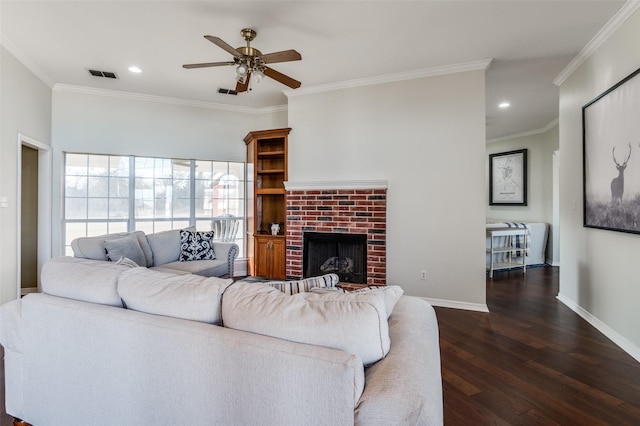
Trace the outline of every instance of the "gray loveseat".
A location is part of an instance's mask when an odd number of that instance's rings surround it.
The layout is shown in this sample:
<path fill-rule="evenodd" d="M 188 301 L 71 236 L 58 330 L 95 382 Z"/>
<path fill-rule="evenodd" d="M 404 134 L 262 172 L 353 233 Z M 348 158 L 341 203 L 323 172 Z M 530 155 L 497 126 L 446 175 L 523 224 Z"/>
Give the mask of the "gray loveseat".
<path fill-rule="evenodd" d="M 224 316 L 226 303 L 238 322 L 262 293 L 275 300 L 300 302 L 301 296 L 276 295 L 277 289 L 227 280 L 165 273 L 103 262 L 66 257 L 48 261 L 42 271 L 42 292 L 0 306 L 0 341 L 5 350 L 6 412 L 35 425 L 225 425 L 297 426 L 302 425 L 441 425 L 443 421 L 442 390 L 437 322 L 433 308 L 421 298 L 401 296 L 387 319 L 385 304 L 373 296 L 348 294 L 328 311 L 336 313 L 348 304 L 343 314 L 380 312 L 372 322 L 381 324 L 390 346 L 382 359 L 366 366 L 358 355 L 334 348 L 298 342 L 227 327 Z M 322 333 L 361 335 L 357 317 L 345 322 L 335 318 L 308 318 L 314 311 L 305 309 L 285 311 L 283 315 L 298 315 L 308 325 L 333 319 L 335 327 L 319 327 Z M 341 295 L 311 296 L 329 303 Z M 246 287 L 257 287 L 255 294 Z"/>
<path fill-rule="evenodd" d="M 180 230 L 170 230 L 146 235 L 143 231 L 135 231 L 131 233 L 119 233 L 90 237 L 83 237 L 74 239 L 71 244 L 75 257 L 79 258 L 108 261 L 105 245 L 110 241 L 126 239 L 131 237 L 137 245 L 134 250 L 141 250 L 141 260 L 136 261 L 141 266 L 145 266 L 151 269 L 176 273 L 188 273 L 210 277 L 233 277 L 234 269 L 234 262 L 238 255 L 238 247 L 236 243 L 213 241 L 213 247 L 216 259 L 209 260 L 180 261 Z M 122 244 L 119 248 L 121 253 L 127 254 L 127 250 L 122 250 Z M 194 228 L 187 228 L 193 232 Z M 129 255 L 130 259 L 135 256 Z M 113 261 L 119 260 L 116 257 Z"/>

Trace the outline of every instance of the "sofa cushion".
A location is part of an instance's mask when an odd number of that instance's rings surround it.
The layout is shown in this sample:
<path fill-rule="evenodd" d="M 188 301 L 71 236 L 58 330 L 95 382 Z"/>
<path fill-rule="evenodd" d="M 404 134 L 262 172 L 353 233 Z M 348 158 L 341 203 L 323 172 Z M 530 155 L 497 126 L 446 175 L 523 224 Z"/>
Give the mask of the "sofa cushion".
<path fill-rule="evenodd" d="M 180 235 L 180 229 L 164 231 L 146 235 L 147 241 L 153 252 L 154 261 L 153 266 L 158 266 L 177 261 L 179 260 L 181 250 Z M 195 227 L 184 228 L 186 229 L 195 231 Z"/>
<path fill-rule="evenodd" d="M 223 279 L 212 277 L 208 278 L 195 275 L 178 275 L 149 270 L 145 268 L 134 268 L 122 273 L 118 281 L 117 290 L 127 309 L 153 314 L 209 323 L 216 324 L 220 323 L 220 306 L 223 292 L 233 281 L 229 279 Z"/>
<path fill-rule="evenodd" d="M 106 254 L 109 261 L 115 262 L 122 258 L 126 258 L 130 259 L 138 265 L 146 265 L 146 259 L 137 238 L 133 233 L 119 238 L 111 238 L 103 240 Z"/>
<path fill-rule="evenodd" d="M 137 264 L 137 263 L 130 259 L 126 257 L 122 257 L 114 263 L 132 268 L 138 267 L 141 266 Z"/>
<path fill-rule="evenodd" d="M 74 239 L 71 244 L 75 257 L 96 260 L 108 260 L 105 250 L 104 241 L 109 239 L 118 238 L 132 234 L 136 237 L 145 257 L 145 262 L 140 266 L 152 266 L 154 263 L 154 254 L 145 234 L 143 231 L 135 231 L 131 233 L 127 232 L 90 237 L 82 237 Z M 117 258 L 113 260 L 119 260 Z"/>
<path fill-rule="evenodd" d="M 291 281 L 271 281 L 260 283 L 266 285 L 276 288 L 284 293 L 291 295 L 302 292 L 308 292 L 311 288 L 320 287 L 324 288 L 327 287 L 334 287 L 339 282 L 339 278 L 337 274 L 327 274 L 322 276 L 306 278 L 301 280 Z"/>
<path fill-rule="evenodd" d="M 122 303 L 117 291 L 118 276 L 123 272 L 131 268 L 111 262 L 93 260 L 70 257 L 58 257 L 48 261 L 43 265 L 41 276 L 42 290 L 45 294 L 100 304 L 122 307 Z"/>
<path fill-rule="evenodd" d="M 363 293 L 378 294 L 382 296 L 384 301 L 387 318 L 392 314 L 393 308 L 404 292 L 400 286 L 394 285 L 388 286 L 370 286 L 351 291 L 351 293 Z M 309 290 L 311 292 L 323 294 L 324 293 L 331 292 L 346 293 L 347 291 L 339 287 L 316 287 Z"/>
<path fill-rule="evenodd" d="M 226 259 L 215 259 L 213 260 L 204 260 L 185 262 L 177 261 L 162 265 L 158 267 L 153 267 L 149 269 L 162 271 L 173 270 L 177 273 L 189 273 L 209 277 L 220 277 L 228 274 L 228 264 Z"/>
<path fill-rule="evenodd" d="M 320 294 L 312 293 L 300 293 L 293 295 L 288 295 L 275 288 L 261 284 L 247 284 L 239 282 L 226 289 L 222 305 L 222 318 L 224 327 L 280 338 L 286 340 L 338 349 L 356 355 L 367 365 L 382 359 L 388 352 L 390 347 L 387 318 L 383 298 L 375 294 L 333 293 Z"/>
<path fill-rule="evenodd" d="M 186 230 L 180 230 L 180 261 L 212 260 L 216 258 L 213 246 L 213 241 L 214 235 L 213 231 L 201 232 Z"/>

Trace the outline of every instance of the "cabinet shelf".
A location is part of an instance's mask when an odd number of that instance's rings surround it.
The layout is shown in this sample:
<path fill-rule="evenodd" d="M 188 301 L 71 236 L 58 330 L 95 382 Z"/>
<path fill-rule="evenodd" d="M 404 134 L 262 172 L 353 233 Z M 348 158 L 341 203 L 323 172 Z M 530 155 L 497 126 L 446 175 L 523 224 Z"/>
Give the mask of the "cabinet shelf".
<path fill-rule="evenodd" d="M 261 188 L 255 190 L 256 195 L 285 195 L 285 190 L 282 188 Z"/>
<path fill-rule="evenodd" d="M 284 157 L 285 152 L 283 151 L 261 151 L 263 152 L 258 152 L 258 157 L 265 157 L 280 156 Z"/>
<path fill-rule="evenodd" d="M 486 228 L 486 234 L 490 239 L 490 247 L 485 250 L 489 257 L 489 264 L 487 268 L 489 272 L 489 277 L 492 278 L 495 270 L 516 268 L 521 267 L 526 273 L 526 256 L 524 252 L 527 246 L 527 229 L 523 228 Z M 517 247 L 513 240 L 517 237 L 522 238 L 522 247 Z M 521 254 L 520 258 L 517 254 Z"/>
<path fill-rule="evenodd" d="M 257 173 L 260 174 L 282 174 L 284 173 L 284 169 L 268 169 L 266 170 L 257 170 Z"/>

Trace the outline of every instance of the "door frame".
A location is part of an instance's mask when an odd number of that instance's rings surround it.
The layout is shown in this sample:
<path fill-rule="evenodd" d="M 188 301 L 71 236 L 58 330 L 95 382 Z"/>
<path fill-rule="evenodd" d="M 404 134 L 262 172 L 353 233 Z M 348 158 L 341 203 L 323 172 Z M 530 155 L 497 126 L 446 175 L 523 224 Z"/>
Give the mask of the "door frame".
<path fill-rule="evenodd" d="M 45 261 L 51 258 L 51 236 L 52 180 L 52 151 L 50 146 L 18 132 L 17 149 L 17 192 L 16 213 L 17 217 L 16 276 L 16 295 L 18 299 L 22 296 L 21 283 L 21 246 L 22 204 L 22 149 L 23 145 L 38 151 L 38 233 L 37 240 L 38 289 L 40 289 L 40 271 Z"/>

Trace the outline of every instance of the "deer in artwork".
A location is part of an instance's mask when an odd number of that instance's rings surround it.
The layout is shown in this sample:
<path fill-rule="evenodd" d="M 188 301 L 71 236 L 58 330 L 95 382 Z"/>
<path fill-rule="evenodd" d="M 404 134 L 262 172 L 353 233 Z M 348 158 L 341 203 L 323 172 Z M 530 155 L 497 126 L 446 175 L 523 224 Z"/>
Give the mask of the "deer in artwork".
<path fill-rule="evenodd" d="M 612 202 L 618 202 L 622 201 L 622 197 L 624 192 L 624 173 L 631 154 L 631 146 L 629 143 L 629 152 L 626 158 L 622 164 L 618 163 L 615 157 L 615 145 L 612 151 L 613 160 L 615 164 L 619 174 L 611 182 L 611 190 Z"/>

